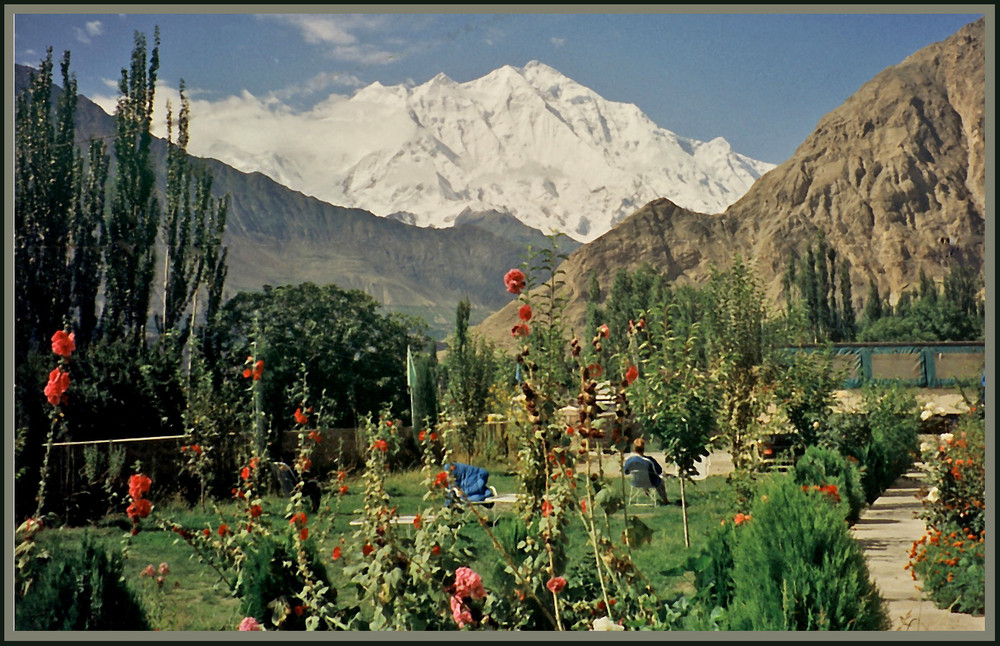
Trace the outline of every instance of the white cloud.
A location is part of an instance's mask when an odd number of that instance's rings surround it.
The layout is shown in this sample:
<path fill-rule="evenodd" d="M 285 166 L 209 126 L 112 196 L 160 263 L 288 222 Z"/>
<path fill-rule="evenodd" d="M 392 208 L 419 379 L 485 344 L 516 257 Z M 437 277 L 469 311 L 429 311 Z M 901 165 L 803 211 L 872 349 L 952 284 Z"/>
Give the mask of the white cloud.
<path fill-rule="evenodd" d="M 550 40 L 551 44 L 556 47 L 561 47 L 565 44 L 566 40 L 565 38 L 556 37 L 552 37 Z"/>
<path fill-rule="evenodd" d="M 400 58 L 405 47 L 405 40 L 385 33 L 392 25 L 388 22 L 390 16 L 345 14 L 286 14 L 260 16 L 263 18 L 278 21 L 291 26 L 298 30 L 306 43 L 326 48 L 327 54 L 335 60 L 364 65 L 381 65 L 389 63 Z M 384 40 L 386 44 L 391 44 L 393 51 L 376 42 L 372 42 L 373 38 Z"/>
<path fill-rule="evenodd" d="M 74 32 L 78 41 L 86 44 L 90 43 L 92 38 L 104 34 L 104 29 L 102 23 L 96 20 L 94 21 L 88 21 L 83 28 L 78 27 L 74 27 Z"/>

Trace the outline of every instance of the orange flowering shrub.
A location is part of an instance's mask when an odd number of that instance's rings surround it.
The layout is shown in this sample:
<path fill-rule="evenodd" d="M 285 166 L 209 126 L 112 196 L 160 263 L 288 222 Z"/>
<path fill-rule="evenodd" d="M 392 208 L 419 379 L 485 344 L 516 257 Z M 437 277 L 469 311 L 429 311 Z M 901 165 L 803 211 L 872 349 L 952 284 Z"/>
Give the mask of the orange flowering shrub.
<path fill-rule="evenodd" d="M 949 607 L 956 611 L 977 614 L 985 611 L 985 540 L 986 536 L 985 469 L 985 427 L 983 418 L 972 413 L 963 417 L 952 433 L 944 433 L 921 447 L 931 486 L 924 499 L 923 517 L 928 525 L 926 534 L 913 544 L 907 566 L 914 580 L 921 579 L 926 593 L 940 607 Z"/>

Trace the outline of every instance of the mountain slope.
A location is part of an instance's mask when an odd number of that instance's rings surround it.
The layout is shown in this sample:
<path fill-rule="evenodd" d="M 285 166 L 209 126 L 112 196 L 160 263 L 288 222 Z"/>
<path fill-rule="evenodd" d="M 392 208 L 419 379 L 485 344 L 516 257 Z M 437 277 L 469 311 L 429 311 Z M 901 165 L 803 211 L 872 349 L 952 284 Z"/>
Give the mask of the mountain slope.
<path fill-rule="evenodd" d="M 331 203 L 354 206 L 423 226 L 448 227 L 463 210 L 507 212 L 540 231 L 561 231 L 580 241 L 594 240 L 647 201 L 665 196 L 691 209 L 715 213 L 738 199 L 762 173 L 774 166 L 734 153 L 722 137 L 705 143 L 681 137 L 654 124 L 634 105 L 609 101 L 544 64 L 533 61 L 521 68 L 504 66 L 479 79 L 460 84 L 441 74 L 417 87 L 369 85 L 347 100 L 331 101 L 314 108 L 309 132 L 291 142 L 249 136 L 224 142 L 218 138 L 225 129 L 212 127 L 212 114 L 202 114 L 192 123 L 192 152 L 217 158 L 245 171 L 259 171 L 292 188 Z"/>
<path fill-rule="evenodd" d="M 202 159 L 214 176 L 213 194 L 231 194 L 231 204 L 224 243 L 229 247 L 226 293 L 307 281 L 365 290 L 392 311 L 420 315 L 428 321 L 435 336 L 441 337 L 453 327 L 456 304 L 463 298 L 470 299 L 473 323 L 503 305 L 507 299 L 494 288 L 493 277 L 519 261 L 526 245 L 543 246 L 546 240 L 540 231 L 487 214 L 469 218 L 467 225 L 446 229 L 421 228 L 373 215 L 368 211 L 335 206 L 287 188 L 259 173 L 244 173 L 214 159 Z M 103 136 L 113 150 L 114 119 L 83 95 L 79 97 L 77 120 L 77 141 Z M 152 149 L 162 189 L 165 174 L 166 141 L 156 139 Z M 15 88 L 18 92 L 28 83 L 30 68 L 16 65 Z"/>
<path fill-rule="evenodd" d="M 606 293 L 616 268 L 635 268 L 647 261 L 676 281 L 704 282 L 712 263 L 727 268 L 736 252 L 754 262 L 772 303 L 781 298 L 781 276 L 791 255 L 801 256 L 817 232 L 822 232 L 839 257 L 849 260 L 855 305 L 859 307 L 872 277 L 882 294 L 894 299 L 901 291 L 916 284 L 921 270 L 933 279 L 941 279 L 956 262 L 983 270 L 985 251 L 985 20 L 979 19 L 946 40 L 927 47 L 877 75 L 837 109 L 826 115 L 789 160 L 764 175 L 742 198 L 719 215 L 697 215 L 666 200 L 652 201 L 605 235 L 575 251 L 563 265 L 570 299 L 569 319 L 582 326 L 586 280 L 591 270 L 596 270 Z M 511 304 L 484 321 L 480 329 L 491 338 L 505 339 L 516 318 L 516 308 Z"/>

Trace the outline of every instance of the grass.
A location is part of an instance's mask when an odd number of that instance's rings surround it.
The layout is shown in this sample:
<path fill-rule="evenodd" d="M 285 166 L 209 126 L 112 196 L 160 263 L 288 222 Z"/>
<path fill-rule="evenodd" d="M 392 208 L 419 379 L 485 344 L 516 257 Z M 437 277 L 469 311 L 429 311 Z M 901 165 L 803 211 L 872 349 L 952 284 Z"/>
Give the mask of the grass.
<path fill-rule="evenodd" d="M 136 536 L 130 538 L 124 513 L 120 518 L 108 518 L 87 528 L 62 528 L 40 533 L 39 540 L 50 549 L 79 542 L 86 531 L 104 541 L 111 550 L 126 546 L 126 579 L 141 596 L 151 615 L 152 624 L 162 630 L 195 631 L 234 630 L 241 618 L 237 601 L 210 567 L 200 562 L 190 547 L 171 532 L 145 528 Z M 703 546 L 707 530 L 731 515 L 733 497 L 722 475 L 687 484 L 690 548 L 685 547 L 681 506 L 651 507 L 629 507 L 630 513 L 639 517 L 652 531 L 652 540 L 633 549 L 635 563 L 664 601 L 692 591 L 693 573 L 681 571 L 688 557 L 697 554 Z M 339 590 L 341 601 L 355 597 L 354 586 L 345 579 L 335 580 L 342 570 L 329 557 L 340 536 L 349 536 L 358 529 L 349 525 L 364 503 L 361 480 L 349 481 L 350 493 L 339 498 L 324 496 L 321 512 L 310 518 L 313 540 L 317 540 L 333 583 Z M 401 515 L 421 512 L 432 503 L 424 500 L 423 474 L 418 469 L 389 475 L 384 483 Z M 462 532 L 474 547 L 477 558 L 470 566 L 482 575 L 487 588 L 504 566 L 490 539 L 470 511 L 469 522 Z M 159 502 L 153 516 L 170 519 L 190 528 L 210 527 L 215 532 L 221 520 L 211 503 L 206 510 L 177 501 Z M 490 482 L 501 494 L 518 492 L 517 476 L 505 465 L 490 465 Z M 584 560 L 593 558 L 582 524 L 576 519 L 569 529 L 570 553 Z M 285 500 L 271 496 L 264 499 L 264 507 L 277 529 L 285 524 Z M 161 562 L 170 566 L 161 588 L 153 578 L 140 576 L 147 564 L 157 568 Z M 224 501 L 213 505 L 228 518 L 239 517 L 240 511 L 234 501 Z M 620 510 L 611 520 L 612 536 L 618 537 L 624 525 Z M 672 502 L 680 499 L 678 481 L 668 480 L 668 493 Z M 489 515 L 494 519 L 513 512 L 497 507 Z"/>

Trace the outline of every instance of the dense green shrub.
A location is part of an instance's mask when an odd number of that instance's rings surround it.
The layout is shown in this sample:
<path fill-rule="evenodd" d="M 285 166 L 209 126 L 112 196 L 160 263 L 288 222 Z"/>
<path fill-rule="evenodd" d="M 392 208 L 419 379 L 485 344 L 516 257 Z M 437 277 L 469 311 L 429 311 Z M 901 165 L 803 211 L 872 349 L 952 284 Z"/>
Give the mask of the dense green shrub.
<path fill-rule="evenodd" d="M 302 611 L 302 602 L 294 596 L 303 589 L 305 582 L 297 567 L 296 548 L 290 537 L 261 536 L 255 541 L 241 570 L 236 592 L 240 599 L 240 609 L 244 616 L 254 617 L 269 630 L 304 630 L 307 617 Z M 306 551 L 311 572 L 320 579 L 319 585 L 325 585 L 329 578 L 313 544 L 307 541 L 301 545 Z M 336 589 L 330 586 L 328 596 L 331 603 L 336 599 Z"/>
<path fill-rule="evenodd" d="M 865 501 L 859 472 L 854 463 L 848 460 L 837 451 L 819 446 L 810 446 L 794 466 L 794 479 L 797 484 L 810 486 L 835 485 L 845 509 L 846 518 L 852 525 L 858 520 Z"/>
<path fill-rule="evenodd" d="M 910 468 L 917 454 L 920 423 L 918 406 L 914 395 L 899 385 L 867 387 L 863 393 L 862 411 L 831 415 L 817 442 L 820 446 L 837 450 L 849 460 L 857 463 L 866 502 L 871 504 L 900 476 Z"/>
<path fill-rule="evenodd" d="M 888 626 L 888 617 L 878 590 L 871 581 L 863 553 L 852 537 L 841 510 L 822 492 L 804 489 L 790 478 L 783 477 L 764 487 L 753 504 L 751 516 L 738 527 L 733 553 L 733 589 L 728 611 L 728 629 L 736 630 L 885 630 Z"/>
<path fill-rule="evenodd" d="M 51 558 L 37 570 L 36 578 L 23 598 L 17 601 L 15 612 L 15 626 L 17 630 L 71 630 L 75 631 L 150 630 L 147 615 L 136 594 L 125 581 L 123 558 L 119 552 L 109 552 L 100 544 L 86 535 L 80 548 L 50 549 Z"/>
<path fill-rule="evenodd" d="M 724 521 L 710 531 L 706 543 L 699 554 L 688 559 L 686 569 L 693 572 L 695 576 L 694 584 L 697 591 L 694 599 L 698 605 L 710 610 L 716 607 L 727 608 L 732 598 L 733 588 L 733 551 L 737 535 L 737 526 L 734 522 Z"/>

